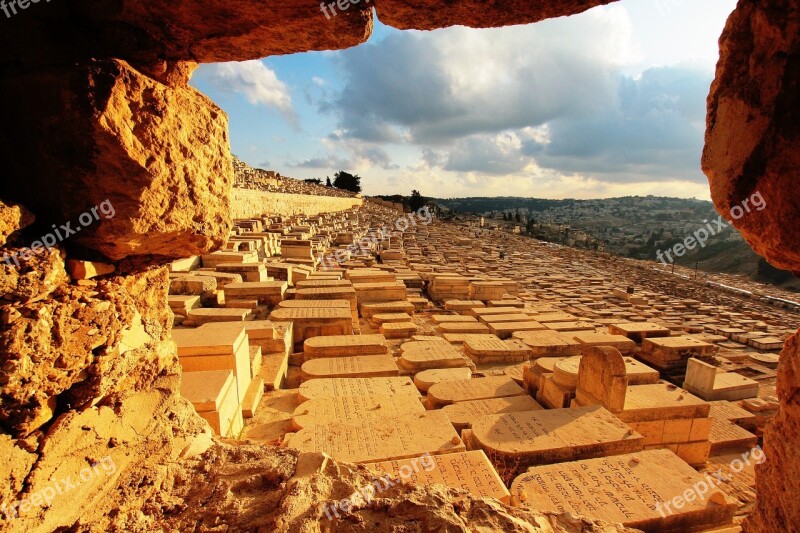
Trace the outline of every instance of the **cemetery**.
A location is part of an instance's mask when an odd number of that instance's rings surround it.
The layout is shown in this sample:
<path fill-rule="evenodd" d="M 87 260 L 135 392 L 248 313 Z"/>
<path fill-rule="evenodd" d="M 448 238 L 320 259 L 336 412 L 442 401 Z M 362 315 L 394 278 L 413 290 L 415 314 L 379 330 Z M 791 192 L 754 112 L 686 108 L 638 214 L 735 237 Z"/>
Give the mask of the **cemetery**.
<path fill-rule="evenodd" d="M 615 39 L 619 17 L 611 0 L 564 1 L 382 0 L 356 3 L 328 20 L 313 1 L 279 3 L 141 0 L 30 2 L 20 0 L 3 29 L 4 175 L 0 187 L 0 409 L 0 532 L 175 532 L 536 531 L 564 533 L 797 531 L 800 526 L 800 341 L 796 293 L 743 276 L 712 273 L 534 239 L 513 225 L 487 225 L 481 215 L 442 213 L 433 201 L 408 212 L 403 203 L 290 178 L 251 167 L 232 155 L 230 121 L 249 107 L 230 115 L 192 83 L 198 65 L 249 68 L 269 89 L 221 71 L 208 85 L 245 85 L 235 99 L 284 101 L 283 83 L 260 59 L 344 50 L 406 30 L 483 29 L 539 24 L 598 8 Z M 707 100 L 703 153 L 690 163 L 706 192 L 721 220 L 756 192 L 765 206 L 729 221 L 758 257 L 785 274 L 800 273 L 797 89 L 800 23 L 796 2 L 739 0 L 718 41 L 719 60 Z M 520 120 L 516 162 L 548 193 L 543 156 L 559 153 L 549 143 L 559 131 Z M 337 162 L 378 166 L 379 151 L 347 127 L 321 141 L 352 153 L 329 153 Z M 426 129 L 429 139 L 469 121 L 475 135 L 513 136 L 466 115 L 453 92 L 451 101 L 429 103 L 452 123 Z M 437 187 L 436 169 L 460 164 L 442 152 L 433 167 L 396 167 L 397 187 Z M 366 117 L 361 133 L 391 130 L 396 124 L 377 120 L 366 90 L 347 102 Z M 115 209 L 50 245 L 46 238 L 107 201 Z M 593 194 L 606 184 L 572 171 L 577 193 Z M 297 121 L 295 140 L 318 162 L 305 122 Z M 418 57 L 441 55 L 449 71 L 451 57 L 419 38 Z M 563 59 L 544 46 L 523 52 L 560 66 Z M 681 117 L 700 149 L 703 121 Z M 383 72 L 394 85 L 430 83 Z M 413 127 L 396 136 L 413 153 Z M 689 4 L 672 1 L 668 11 L 683 15 Z M 485 150 L 469 149 L 468 158 L 487 160 Z M 566 37 L 575 53 L 596 54 Z M 599 77 L 622 71 L 616 59 Z M 662 147 L 666 131 L 650 131 Z M 598 135 L 612 139 L 598 119 Z M 290 122 L 293 106 L 278 112 Z M 487 52 L 504 42 L 487 40 Z"/>
<path fill-rule="evenodd" d="M 770 416 L 758 402 L 775 403 L 774 370 L 762 364 L 776 353 L 751 341 L 789 338 L 788 312 L 747 302 L 705 302 L 658 291 L 658 278 L 644 272 L 637 278 L 636 299 L 614 282 L 616 276 L 593 257 L 504 234 L 490 235 L 468 220 L 459 224 L 436 222 L 386 236 L 334 268 L 319 260 L 402 215 L 399 211 L 368 200 L 360 207 L 312 216 L 261 215 L 234 221 L 231 238 L 254 243 L 247 251 L 228 250 L 172 264 L 170 306 L 176 312 L 173 333 L 183 369 L 183 394 L 219 436 L 257 442 L 268 433 L 270 444 L 360 465 L 412 484 L 440 484 L 523 509 L 566 511 L 647 531 L 707 531 L 723 526 L 733 531 L 753 502 L 721 485 L 707 499 L 664 514 L 664 505 L 699 481 L 713 458 L 757 447 Z M 230 277 L 234 263 L 238 273 L 261 272 L 259 281 L 240 282 Z M 427 457 L 433 468 L 404 475 L 420 457 Z M 270 235 L 280 246 L 270 249 L 249 235 Z M 729 333 L 737 323 L 746 335 L 739 344 Z M 282 265 L 304 268 L 302 278 L 287 274 Z M 287 405 L 276 413 L 268 406 L 278 399 Z M 265 429 L 286 420 L 277 436 Z M 195 278 L 213 279 L 216 285 L 192 283 Z"/>

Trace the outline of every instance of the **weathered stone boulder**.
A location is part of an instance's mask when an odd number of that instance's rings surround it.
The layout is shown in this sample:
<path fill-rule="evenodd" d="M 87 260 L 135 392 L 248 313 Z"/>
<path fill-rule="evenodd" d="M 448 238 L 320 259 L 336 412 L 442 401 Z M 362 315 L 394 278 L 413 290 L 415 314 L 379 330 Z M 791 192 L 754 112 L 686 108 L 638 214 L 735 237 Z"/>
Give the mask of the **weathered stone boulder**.
<path fill-rule="evenodd" d="M 14 179 L 2 181 L 2 197 L 15 199 L 36 213 L 45 226 L 70 224 L 58 231 L 65 247 L 80 245 L 115 261 L 131 256 L 183 257 L 219 249 L 227 238 L 231 223 L 229 197 L 234 178 L 228 138 L 227 116 L 209 99 L 190 87 L 168 87 L 116 59 L 86 63 L 68 71 L 26 75 L 1 80 L 3 91 L 15 105 L 7 111 L 16 131 L 0 145 L 0 153 Z"/>
<path fill-rule="evenodd" d="M 23 206 L 15 204 L 6 204 L 0 200 L 0 246 L 6 245 L 10 236 L 21 229 L 33 223 L 35 219 L 34 215 Z"/>
<path fill-rule="evenodd" d="M 708 122 L 703 168 L 709 179 L 713 199 L 718 211 L 734 223 L 757 253 L 767 258 L 774 266 L 800 272 L 800 188 L 794 185 L 800 172 L 800 107 L 797 102 L 800 91 L 800 6 L 791 0 L 741 1 L 729 20 L 720 41 L 721 57 L 709 99 Z M 731 211 L 759 192 L 767 207 L 746 213 L 737 221 Z"/>

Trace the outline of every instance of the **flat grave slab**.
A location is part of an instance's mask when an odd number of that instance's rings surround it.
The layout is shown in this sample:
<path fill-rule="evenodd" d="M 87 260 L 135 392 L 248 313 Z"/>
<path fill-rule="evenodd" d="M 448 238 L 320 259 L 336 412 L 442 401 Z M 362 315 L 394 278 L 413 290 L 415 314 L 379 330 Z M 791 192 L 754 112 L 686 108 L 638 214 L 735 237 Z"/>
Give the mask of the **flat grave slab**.
<path fill-rule="evenodd" d="M 569 463 L 534 467 L 514 480 L 511 489 L 512 496 L 522 500 L 524 506 L 538 511 L 567 512 L 593 519 L 616 523 L 648 532 L 663 531 L 689 531 L 699 528 L 730 524 L 737 507 L 737 502 L 715 488 L 709 488 L 708 480 L 668 450 L 654 450 L 615 456 L 585 460 Z M 685 498 L 686 490 L 695 491 L 696 498 Z M 682 504 L 678 509 L 672 501 Z"/>
<path fill-rule="evenodd" d="M 388 354 L 388 347 L 382 334 L 366 335 L 326 336 L 313 337 L 304 341 L 304 357 L 306 361 L 314 359 L 334 357 L 380 355 Z"/>
<path fill-rule="evenodd" d="M 437 455 L 466 451 L 465 446 L 444 414 L 438 411 L 430 411 L 424 413 L 405 415 L 377 420 L 365 420 L 342 423 L 341 421 L 306 427 L 288 438 L 287 447 L 309 452 L 324 452 L 339 461 L 358 463 L 379 462 L 418 457 L 426 454 Z"/>
<path fill-rule="evenodd" d="M 448 323 L 459 322 L 474 323 L 479 321 L 475 317 L 463 315 L 432 315 L 431 318 L 434 324 Z"/>
<path fill-rule="evenodd" d="M 416 485 L 433 485 L 438 484 L 457 489 L 465 490 L 474 496 L 484 498 L 494 498 L 508 502 L 509 493 L 493 466 L 482 451 L 469 451 L 434 456 L 421 459 L 419 458 L 364 464 L 379 477 L 388 476 L 392 479 L 398 479 Z"/>
<path fill-rule="evenodd" d="M 520 311 L 516 308 L 510 306 L 506 307 L 485 307 L 481 306 L 475 307 L 474 306 L 469 309 L 467 314 L 479 318 L 485 318 L 494 315 L 516 314 Z"/>
<path fill-rule="evenodd" d="M 394 358 L 390 355 L 358 356 L 339 357 L 315 359 L 305 362 L 301 368 L 301 377 L 302 381 L 325 378 L 351 378 L 390 377 L 399 375 L 399 370 Z"/>
<path fill-rule="evenodd" d="M 339 299 L 333 299 L 327 300 L 323 299 L 317 300 L 305 299 L 284 300 L 278 303 L 276 307 L 283 308 L 331 308 L 350 309 L 350 304 L 347 300 Z"/>
<path fill-rule="evenodd" d="M 410 377 L 382 377 L 380 378 L 336 378 L 312 380 L 301 384 L 298 390 L 298 398 L 299 402 L 317 399 L 332 398 L 338 396 L 383 396 L 410 395 L 417 398 L 421 397 Z"/>
<path fill-rule="evenodd" d="M 488 325 L 491 332 L 502 339 L 507 339 L 512 337 L 514 333 L 526 331 L 538 331 L 547 330 L 549 327 L 535 321 L 529 320 L 528 321 L 512 322 L 488 322 Z"/>
<path fill-rule="evenodd" d="M 466 367 L 468 363 L 466 358 L 456 349 L 448 343 L 436 341 L 409 341 L 400 346 L 401 353 L 398 363 L 401 368 L 412 373 L 424 370 L 433 369 Z"/>
<path fill-rule="evenodd" d="M 553 331 L 562 332 L 595 331 L 595 326 L 593 323 L 584 321 L 573 321 L 569 322 L 553 322 L 544 324 Z"/>
<path fill-rule="evenodd" d="M 544 357 L 579 355 L 582 346 L 569 335 L 556 332 L 548 329 L 540 331 L 521 331 L 513 333 L 512 337 L 520 340 L 530 347 L 533 358 Z"/>
<path fill-rule="evenodd" d="M 274 321 L 293 322 L 293 340 L 296 350 L 302 350 L 303 342 L 308 339 L 319 336 L 338 335 L 353 335 L 353 319 L 351 314 L 347 309 L 333 308 L 276 308 L 270 315 L 270 320 Z"/>
<path fill-rule="evenodd" d="M 758 437 L 754 434 L 734 423 L 726 419 L 712 418 L 709 440 L 711 444 L 711 452 L 714 453 L 730 450 L 742 450 L 751 449 L 758 444 Z"/>
<path fill-rule="evenodd" d="M 708 418 L 710 405 L 701 399 L 677 387 L 664 383 L 629 386 L 626 392 L 625 405 L 622 413 L 616 415 L 626 422 L 634 422 L 669 419 L 685 419 Z"/>
<path fill-rule="evenodd" d="M 608 328 L 609 333 L 616 335 L 622 335 L 640 344 L 644 338 L 665 337 L 670 336 L 671 332 L 669 328 L 650 322 L 625 322 L 621 323 L 610 324 Z"/>
<path fill-rule="evenodd" d="M 615 348 L 621 352 L 630 352 L 636 349 L 636 342 L 625 336 L 606 333 L 587 332 L 578 332 L 572 334 L 573 339 L 585 346 L 593 347 L 602 346 L 609 346 Z"/>
<path fill-rule="evenodd" d="M 647 338 L 642 341 L 642 350 L 643 352 L 665 360 L 669 360 L 687 358 L 691 355 L 713 355 L 719 348 L 713 344 L 708 343 L 686 336 L 679 336 L 677 337 L 651 338 Z"/>
<path fill-rule="evenodd" d="M 213 322 L 241 322 L 246 320 L 251 316 L 252 310 L 243 308 L 195 308 L 188 311 L 187 315 L 189 320 L 197 325 Z"/>
<path fill-rule="evenodd" d="M 523 466 L 557 463 L 632 452 L 642 450 L 643 437 L 629 428 L 625 423 L 600 406 L 589 406 L 579 408 L 518 412 L 484 416 L 473 422 L 471 431 L 465 438 L 470 449 L 483 449 L 488 454 L 519 462 Z"/>
<path fill-rule="evenodd" d="M 360 305 L 360 308 L 362 317 L 369 319 L 375 314 L 382 313 L 405 313 L 409 315 L 413 315 L 415 310 L 414 304 L 404 299 L 403 300 L 386 302 L 370 303 Z"/>
<path fill-rule="evenodd" d="M 579 318 L 574 315 L 566 313 L 531 313 L 531 319 L 541 323 L 575 322 L 579 322 Z"/>
<path fill-rule="evenodd" d="M 484 416 L 504 413 L 530 411 L 543 410 L 542 406 L 528 395 L 460 402 L 445 406 L 441 408 L 457 431 L 471 428 L 474 422 Z"/>
<path fill-rule="evenodd" d="M 395 416 L 407 414 L 424 413 L 425 409 L 418 396 L 408 395 L 380 396 L 366 395 L 356 396 L 338 396 L 306 401 L 297 407 L 292 416 L 292 424 L 295 431 L 315 425 L 329 424 L 335 421 L 350 422 L 356 422 L 362 420 L 381 420 Z"/>
<path fill-rule="evenodd" d="M 502 340 L 496 336 L 489 336 L 487 337 L 466 339 L 463 346 L 465 354 L 471 358 L 475 363 L 499 362 L 504 362 L 513 363 L 526 361 L 531 357 L 531 351 L 527 345 L 518 340 Z"/>
<path fill-rule="evenodd" d="M 417 332 L 418 328 L 415 323 L 408 321 L 410 322 L 390 322 L 380 325 L 380 331 L 383 336 L 388 339 L 403 339 L 411 337 L 415 333 Z"/>
<path fill-rule="evenodd" d="M 499 376 L 495 377 L 475 378 L 467 380 L 443 382 L 432 386 L 428 391 L 427 401 L 429 409 L 437 409 L 455 403 L 467 401 L 528 395 L 524 389 L 517 384 L 513 379 L 507 376 Z"/>
<path fill-rule="evenodd" d="M 462 368 L 440 368 L 425 370 L 414 375 L 414 383 L 420 391 L 427 392 L 431 386 L 435 384 L 450 381 L 457 381 L 466 380 L 471 378 L 472 372 L 469 368 L 464 367 Z"/>
<path fill-rule="evenodd" d="M 443 334 L 455 333 L 466 334 L 487 334 L 491 333 L 489 327 L 483 323 L 475 322 L 453 322 L 449 323 L 442 323 L 437 326 L 438 331 Z"/>
<path fill-rule="evenodd" d="M 498 314 L 490 314 L 481 316 L 480 319 L 481 321 L 486 323 L 497 322 L 522 322 L 531 321 L 531 318 L 528 314 L 516 312 L 518 313 Z"/>

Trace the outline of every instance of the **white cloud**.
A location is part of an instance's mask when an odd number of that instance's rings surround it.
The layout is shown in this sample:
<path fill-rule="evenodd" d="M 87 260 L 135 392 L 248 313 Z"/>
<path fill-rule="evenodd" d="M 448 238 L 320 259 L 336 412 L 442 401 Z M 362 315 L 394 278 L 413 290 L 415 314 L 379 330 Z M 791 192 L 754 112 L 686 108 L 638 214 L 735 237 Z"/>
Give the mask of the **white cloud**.
<path fill-rule="evenodd" d="M 273 107 L 289 118 L 295 117 L 290 92 L 286 84 L 278 78 L 274 71 L 258 60 L 250 60 L 252 61 L 220 63 L 206 66 L 204 74 L 217 90 L 234 93 L 238 93 L 244 96 L 251 105 Z"/>

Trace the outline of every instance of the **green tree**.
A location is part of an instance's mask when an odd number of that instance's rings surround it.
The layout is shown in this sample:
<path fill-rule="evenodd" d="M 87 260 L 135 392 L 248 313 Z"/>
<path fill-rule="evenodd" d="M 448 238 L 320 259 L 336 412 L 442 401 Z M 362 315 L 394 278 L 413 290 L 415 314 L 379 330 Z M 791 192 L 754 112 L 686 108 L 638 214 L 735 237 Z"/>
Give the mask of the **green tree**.
<path fill-rule="evenodd" d="M 328 175 L 326 182 L 326 187 L 331 187 L 333 186 L 331 180 L 329 176 Z"/>
<path fill-rule="evenodd" d="M 412 211 L 416 211 L 420 209 L 425 206 L 427 202 L 426 198 L 422 196 L 420 192 L 416 190 L 412 190 L 411 196 L 409 199 L 409 206 Z"/>
<path fill-rule="evenodd" d="M 321 185 L 322 182 L 320 178 L 310 178 L 312 179 L 307 179 L 303 180 L 304 182 L 313 184 L 317 185 Z"/>
<path fill-rule="evenodd" d="M 362 189 L 360 184 L 361 179 L 358 175 L 354 175 L 344 171 L 340 171 L 335 174 L 335 178 L 332 184 L 337 188 L 350 191 L 356 193 L 360 193 Z"/>

